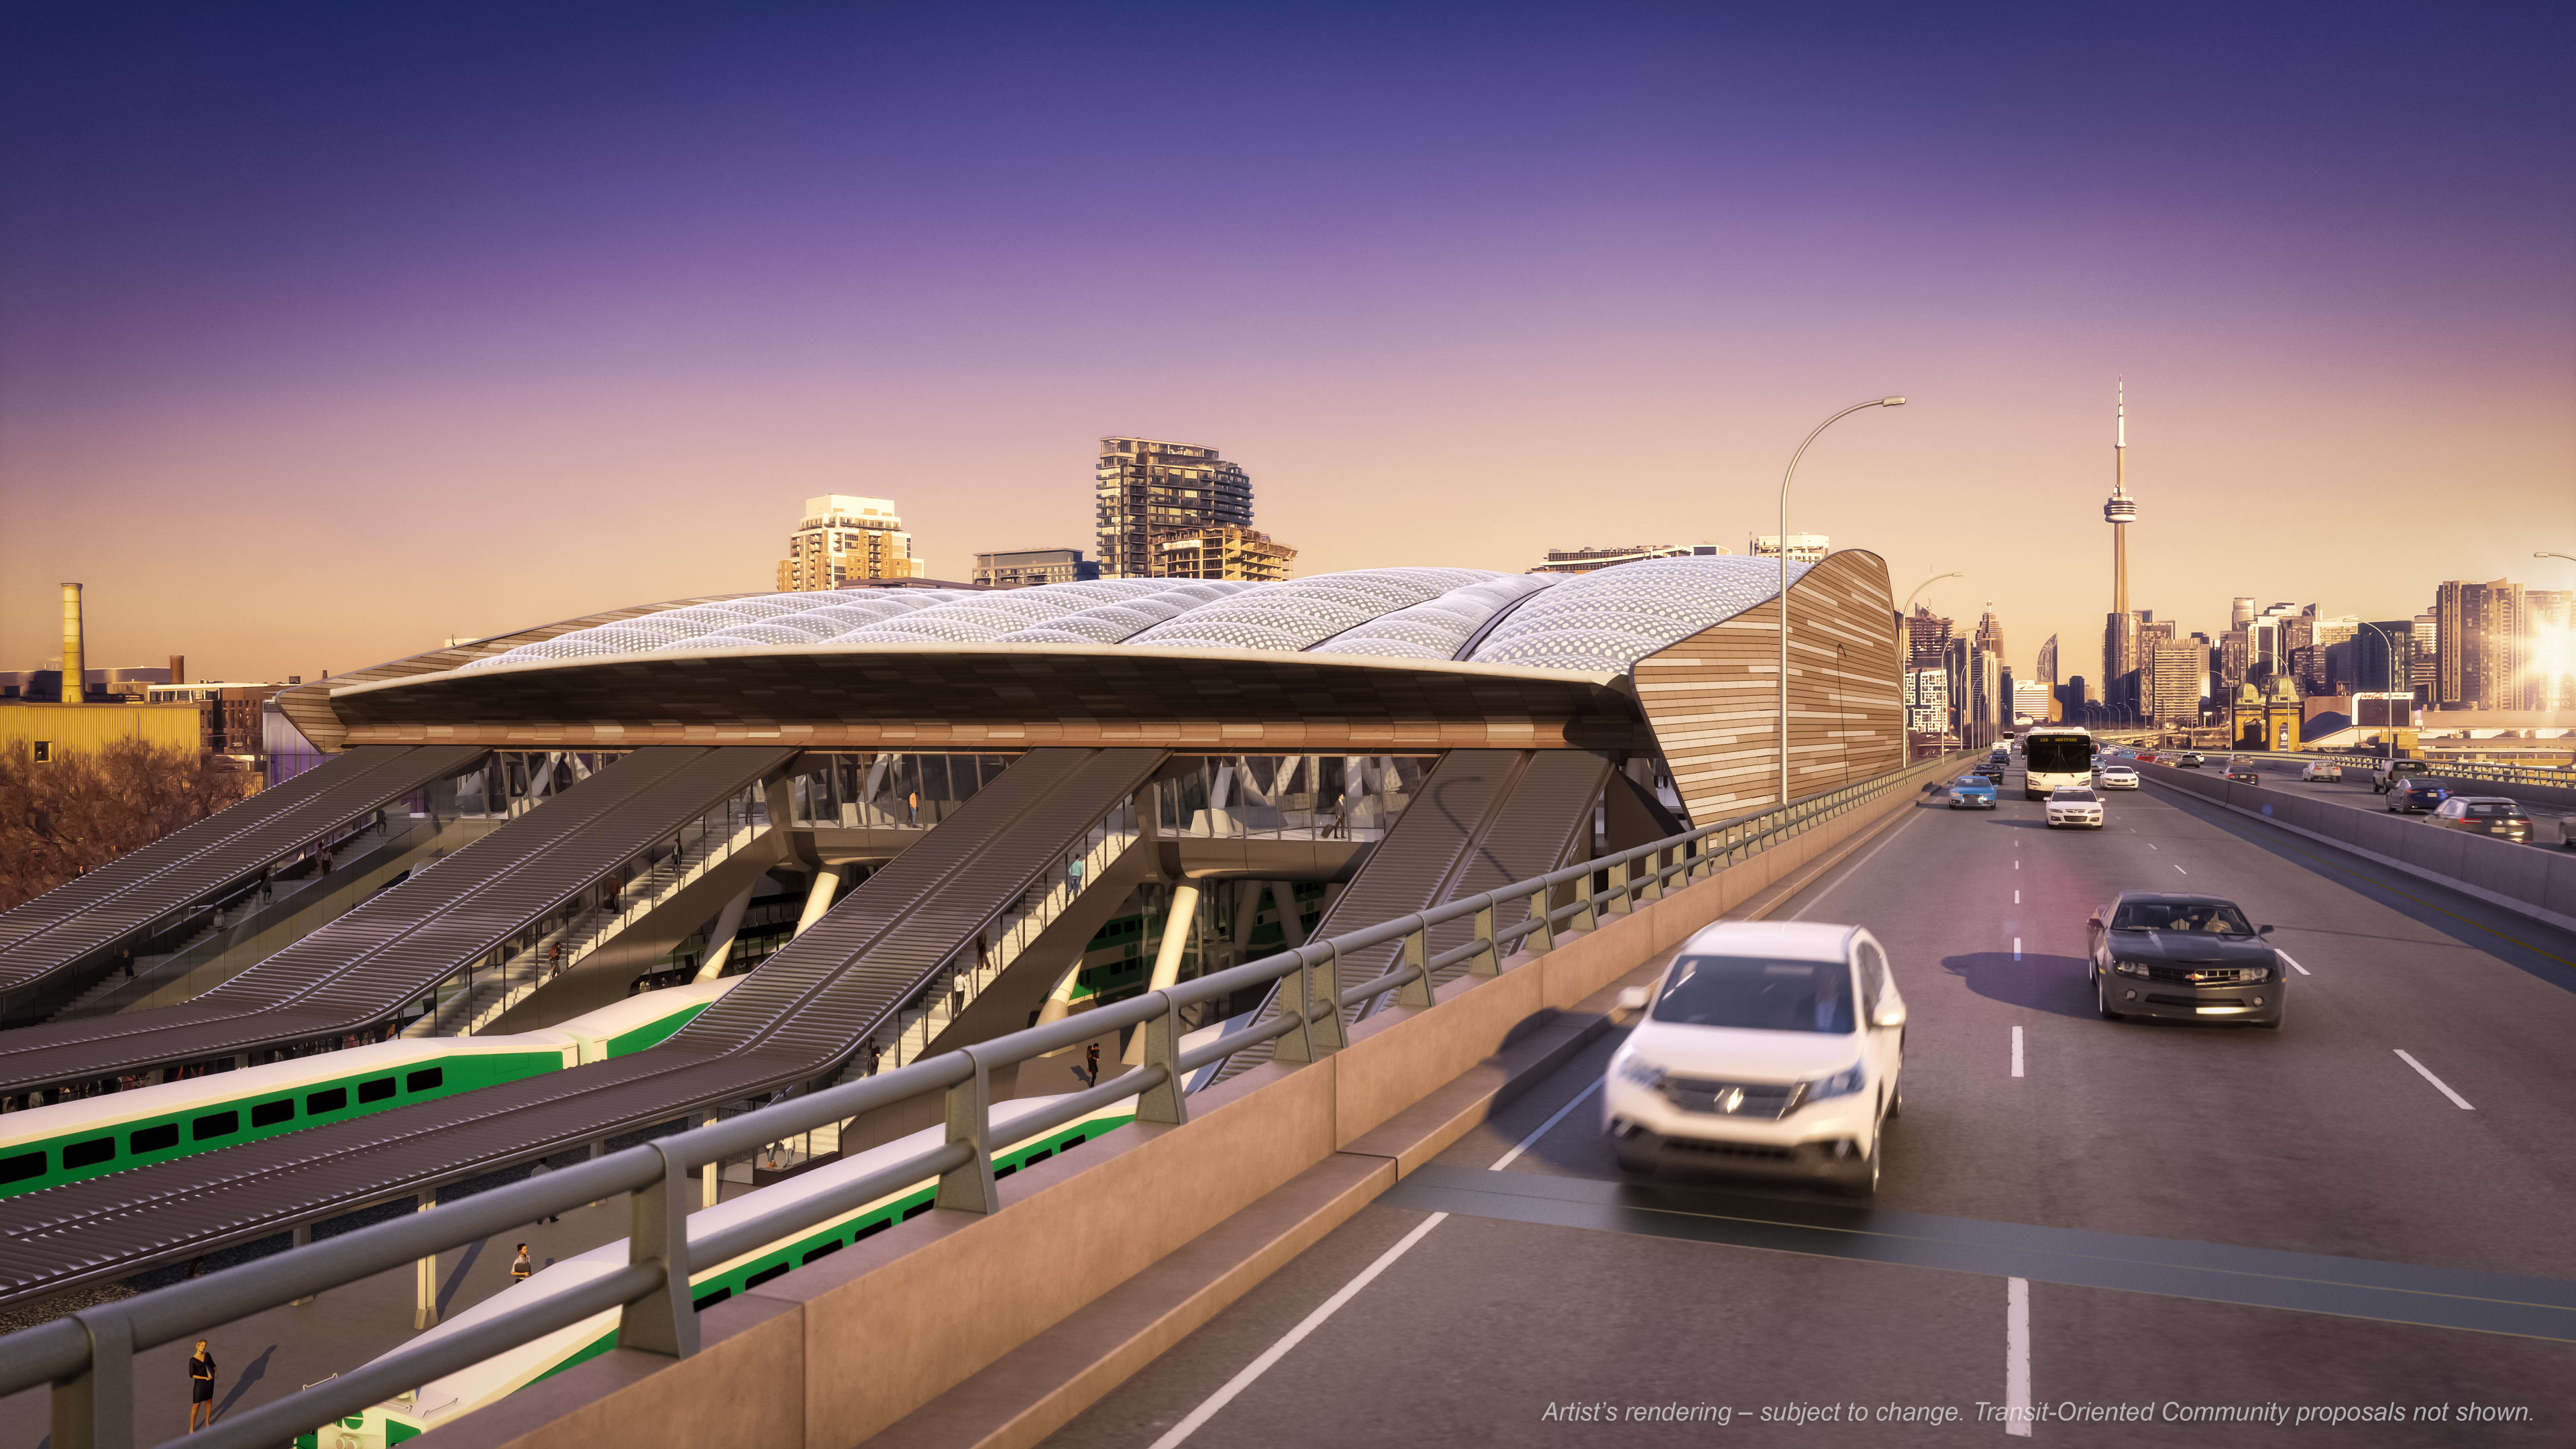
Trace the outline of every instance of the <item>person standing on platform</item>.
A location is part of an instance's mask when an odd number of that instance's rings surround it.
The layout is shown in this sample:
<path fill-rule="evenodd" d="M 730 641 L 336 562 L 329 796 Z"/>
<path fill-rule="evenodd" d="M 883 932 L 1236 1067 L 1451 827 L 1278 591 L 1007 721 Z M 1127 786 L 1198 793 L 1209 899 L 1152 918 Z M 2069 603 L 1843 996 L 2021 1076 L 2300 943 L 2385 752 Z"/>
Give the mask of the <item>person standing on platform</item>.
<path fill-rule="evenodd" d="M 1099 1082 L 1100 1062 L 1100 1044 L 1095 1040 L 1086 1045 L 1084 1075 L 1087 1086 L 1097 1086 Z"/>
<path fill-rule="evenodd" d="M 531 1277 L 534 1271 L 529 1254 L 529 1244 L 521 1243 L 517 1245 L 516 1256 L 510 1267 L 510 1276 L 514 1285 L 525 1282 Z"/>
<path fill-rule="evenodd" d="M 191 1401 L 188 1432 L 192 1434 L 199 1429 L 199 1417 L 202 1410 L 205 1427 L 211 1428 L 214 1411 L 213 1394 L 217 1373 L 216 1364 L 210 1353 L 207 1340 L 199 1339 L 188 1362 L 191 1391 Z"/>

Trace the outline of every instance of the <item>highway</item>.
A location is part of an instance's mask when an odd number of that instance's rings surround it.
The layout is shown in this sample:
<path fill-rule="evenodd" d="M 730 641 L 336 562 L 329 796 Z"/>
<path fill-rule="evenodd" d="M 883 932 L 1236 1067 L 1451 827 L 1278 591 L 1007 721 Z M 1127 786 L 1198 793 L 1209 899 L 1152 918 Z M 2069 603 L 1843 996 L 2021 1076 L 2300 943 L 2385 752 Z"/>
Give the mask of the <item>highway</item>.
<path fill-rule="evenodd" d="M 2301 781 L 2299 765 L 2273 760 L 2247 760 L 2264 775 L 2263 786 L 2311 794 L 2351 808 L 2385 811 L 2386 797 L 2374 791 L 2366 772 L 2348 766 L 2344 782 Z M 2576 812 L 2561 805 L 2524 799 L 2526 793 L 2511 785 L 2474 783 L 2474 794 L 2517 799 L 2534 822 L 2534 844 L 2546 848 L 2564 848 L 2558 825 Z M 2223 768 L 2224 755 L 2211 755 L 2204 769 L 2215 771 Z"/>
<path fill-rule="evenodd" d="M 1887 947 L 1910 1010 L 1906 1101 L 1876 1204 L 1723 1183 L 1621 1186 L 1591 1092 L 1621 1034 L 1615 1030 L 1053 1436 L 1050 1445 L 1218 1449 L 1295 1442 L 1653 1443 L 1966 1444 L 2019 1438 L 1988 1406 L 2028 1403 L 2052 1416 L 2024 1425 L 2033 1441 L 2089 1445 L 2309 1443 L 2562 1445 L 2576 1439 L 2576 1242 L 2566 1230 L 2576 1132 L 2561 1107 L 2576 1091 L 2576 937 L 2152 788 L 2111 793 L 2103 832 L 2049 832 L 2011 781 L 1994 813 L 1919 806 L 1779 910 L 1780 916 L 1866 924 Z M 2235 897 L 2297 964 L 2282 1031 L 2103 1021 L 2083 976 L 2086 915 L 2122 888 L 2210 889 Z M 2437 1405 L 2449 1420 L 2298 1425 L 2299 1411 L 2394 1406 L 2407 1416 Z M 1710 1420 L 1602 1424 L 1600 1407 L 1683 1406 Z M 2282 1413 L 2290 1422 L 2164 1420 L 2199 1405 Z M 2066 1422 L 2064 1405 L 2129 1406 L 2147 1422 Z M 2473 1404 L 2527 1421 L 2463 1423 Z"/>

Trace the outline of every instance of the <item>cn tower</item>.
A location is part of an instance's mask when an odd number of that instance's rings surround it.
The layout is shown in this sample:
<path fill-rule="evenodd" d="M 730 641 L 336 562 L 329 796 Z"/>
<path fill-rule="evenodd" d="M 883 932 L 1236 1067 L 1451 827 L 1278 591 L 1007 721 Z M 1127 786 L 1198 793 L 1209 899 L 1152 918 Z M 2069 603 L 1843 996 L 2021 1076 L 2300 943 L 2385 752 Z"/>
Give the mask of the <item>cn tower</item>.
<path fill-rule="evenodd" d="M 2130 610 L 2125 528 L 2138 517 L 2138 506 L 2125 489 L 2125 392 L 2123 380 L 2115 384 L 2115 487 L 2103 506 L 2103 516 L 2112 529 L 2114 566 L 2112 605 L 2106 624 L 2102 697 L 2107 702 L 2118 703 L 2125 679 L 2137 668 L 2135 624 Z"/>

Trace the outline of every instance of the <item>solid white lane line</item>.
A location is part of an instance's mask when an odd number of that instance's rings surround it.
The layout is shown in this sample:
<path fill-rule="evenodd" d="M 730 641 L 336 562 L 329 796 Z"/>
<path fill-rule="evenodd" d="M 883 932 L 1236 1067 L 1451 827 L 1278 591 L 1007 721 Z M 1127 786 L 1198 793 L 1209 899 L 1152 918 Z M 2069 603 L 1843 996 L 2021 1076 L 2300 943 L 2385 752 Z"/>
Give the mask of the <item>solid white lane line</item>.
<path fill-rule="evenodd" d="M 2023 1027 L 2016 1025 L 2012 1028 L 2011 1043 L 2011 1077 L 2020 1078 L 2024 1076 L 2024 1046 Z"/>
<path fill-rule="evenodd" d="M 2187 870 L 2177 864 L 2174 867 L 2179 873 L 2188 874 Z"/>
<path fill-rule="evenodd" d="M 1351 1299 L 1444 1220 L 1448 1215 L 1443 1211 L 1427 1218 L 1241 1371 L 1153 1444 L 1151 1449 L 1175 1449 Z"/>
<path fill-rule="evenodd" d="M 2148 842 L 2150 850 L 2159 850 L 2160 848 L 2155 842 Z"/>
<path fill-rule="evenodd" d="M 2472 1105 L 2403 1049 L 2395 1049 L 2396 1054 L 2461 1110 L 2475 1110 Z"/>
<path fill-rule="evenodd" d="M 2008 1279 L 2007 1352 L 2005 1398 L 2007 1436 L 2031 1437 L 2032 1394 L 2030 1366 L 2029 1281 L 2022 1278 Z"/>
<path fill-rule="evenodd" d="M 1152 1445 L 1152 1449 L 1174 1449 L 1250 1385 L 1448 1216 L 1445 1212 L 1430 1216 L 1236 1375 Z M 1499 1158 L 1487 1170 L 1500 1172 L 1592 1097 L 1603 1083 L 1597 1078 Z"/>
<path fill-rule="evenodd" d="M 2276 948 L 2276 953 L 2282 961 L 2289 965 L 2303 975 L 2311 975 L 2308 969 L 2284 952 L 2279 952 Z"/>
<path fill-rule="evenodd" d="M 2021 904 L 2020 897 L 2020 892 L 2017 888 L 2014 892 L 2014 904 Z"/>
<path fill-rule="evenodd" d="M 1490 1166 L 1489 1171 L 1501 1171 L 1520 1156 L 1548 1132 L 1555 1127 L 1600 1088 L 1602 1081 L 1596 1078 L 1585 1090 L 1558 1110 Z"/>
<path fill-rule="evenodd" d="M 1836 877 L 1815 894 L 1808 903 L 1788 919 L 1804 919 L 1808 912 L 1821 905 L 1828 896 L 1858 876 L 1865 865 L 1889 845 L 1912 823 L 1915 817 L 1910 816 L 1855 862 L 1839 868 Z"/>
<path fill-rule="evenodd" d="M 2022 954 L 2022 947 L 2021 938 L 2015 937 L 2013 941 L 2013 960 L 2020 961 Z"/>

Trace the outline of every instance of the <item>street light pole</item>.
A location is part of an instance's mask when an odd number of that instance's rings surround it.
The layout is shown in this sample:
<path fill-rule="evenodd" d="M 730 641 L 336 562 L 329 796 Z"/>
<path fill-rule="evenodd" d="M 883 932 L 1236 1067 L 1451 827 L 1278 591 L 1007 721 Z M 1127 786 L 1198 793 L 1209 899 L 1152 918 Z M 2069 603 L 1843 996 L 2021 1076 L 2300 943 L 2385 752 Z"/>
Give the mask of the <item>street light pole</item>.
<path fill-rule="evenodd" d="M 1789 722 L 1787 673 L 1789 625 L 1788 598 L 1788 531 L 1786 525 L 1786 502 L 1796 469 L 1805 452 L 1823 431 L 1841 418 L 1868 408 L 1903 406 L 1907 400 L 1902 396 L 1888 396 L 1843 408 L 1817 425 L 1796 450 L 1785 473 L 1779 499 L 1779 531 L 1775 541 L 1779 565 L 1779 706 L 1777 744 L 1779 763 L 1779 792 L 1776 804 L 1783 807 L 1789 803 Z"/>

